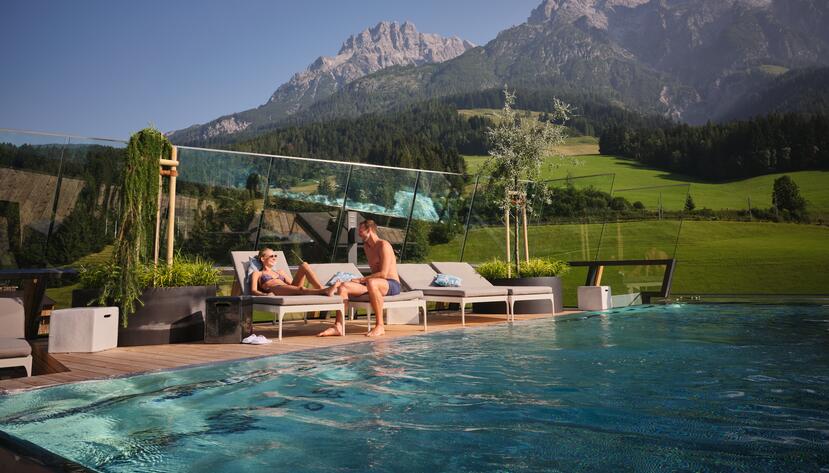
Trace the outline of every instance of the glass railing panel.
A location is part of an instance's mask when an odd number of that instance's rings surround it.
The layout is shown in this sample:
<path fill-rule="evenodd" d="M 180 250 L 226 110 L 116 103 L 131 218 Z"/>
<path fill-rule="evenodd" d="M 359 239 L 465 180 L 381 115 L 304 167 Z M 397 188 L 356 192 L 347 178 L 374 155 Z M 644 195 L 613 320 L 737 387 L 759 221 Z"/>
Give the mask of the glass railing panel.
<path fill-rule="evenodd" d="M 480 263 L 494 259 L 506 260 L 507 239 L 505 225 L 505 212 L 502 206 L 504 191 L 502 187 L 484 176 L 477 176 L 470 186 L 473 190 L 468 192 L 475 195 L 467 212 L 468 222 L 464 231 L 465 238 L 461 243 L 460 254 L 457 258 L 470 263 Z"/>
<path fill-rule="evenodd" d="M 405 239 L 407 223 L 413 207 L 418 172 L 399 169 L 367 167 L 354 165 L 352 169 L 346 193 L 345 212 L 340 216 L 335 227 L 339 236 L 333 255 L 333 261 L 348 261 L 349 243 L 348 239 L 349 211 L 357 213 L 352 215 L 352 222 L 357 224 L 366 219 L 373 219 L 378 227 L 378 234 L 381 238 L 390 242 L 399 258 Z M 366 262 L 364 251 L 357 251 L 357 260 L 361 265 Z"/>
<path fill-rule="evenodd" d="M 175 231 L 175 249 L 185 255 L 200 256 L 223 265 L 231 265 L 230 250 L 254 250 L 257 231 L 264 203 L 269 167 L 273 158 L 225 151 L 196 149 L 179 147 L 178 158 L 180 162 L 177 179 Z M 161 205 L 163 217 L 167 217 L 167 200 L 166 193 Z M 164 179 L 166 188 L 169 181 Z"/>
<path fill-rule="evenodd" d="M 50 236 L 47 256 L 51 265 L 66 265 L 72 267 L 108 260 L 117 231 L 120 193 L 118 183 L 126 156 L 126 146 L 125 142 L 71 137 L 64 153 L 63 166 L 52 232 Z"/>
<path fill-rule="evenodd" d="M 529 187 L 529 198 L 531 213 L 527 216 L 530 222 L 529 239 L 530 256 L 552 258 L 567 261 L 585 261 L 595 259 L 599 249 L 604 222 L 613 211 L 611 191 L 614 178 L 613 173 L 580 177 L 572 177 L 535 183 Z"/>
<path fill-rule="evenodd" d="M 610 215 L 604 227 L 597 259 L 602 261 L 639 260 L 664 260 L 674 258 L 683 226 L 684 208 L 690 185 L 689 184 L 621 189 L 613 192 L 618 211 Z M 633 265 L 605 267 L 601 283 L 611 287 L 611 292 L 615 297 L 627 295 L 631 302 L 635 299 L 631 295 L 644 292 L 658 292 L 662 287 L 665 270 L 665 266 Z"/>
<path fill-rule="evenodd" d="M 343 205 L 349 173 L 350 165 L 342 163 L 291 160 L 286 158 L 273 158 L 265 206 L 258 235 L 259 247 L 267 245 L 274 249 L 283 251 L 290 264 L 298 264 L 302 261 L 317 262 L 329 262 L 336 241 L 337 223 Z M 340 237 L 341 241 L 349 237 L 343 231 Z"/>
<path fill-rule="evenodd" d="M 468 176 L 422 172 L 417 183 L 418 190 L 409 227 L 406 247 L 401 259 L 406 262 L 443 261 L 456 261 L 459 255 L 472 189 L 468 184 Z"/>
<path fill-rule="evenodd" d="M 0 268 L 42 267 L 48 265 L 47 246 L 61 165 L 61 160 L 68 141 L 67 137 L 4 130 L 0 130 Z"/>

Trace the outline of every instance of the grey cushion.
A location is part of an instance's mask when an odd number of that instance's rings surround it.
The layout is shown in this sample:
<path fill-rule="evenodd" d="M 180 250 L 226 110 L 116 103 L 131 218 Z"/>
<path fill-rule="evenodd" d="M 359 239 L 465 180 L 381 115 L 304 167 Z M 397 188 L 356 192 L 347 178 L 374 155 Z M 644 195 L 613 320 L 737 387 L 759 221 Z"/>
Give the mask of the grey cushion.
<path fill-rule="evenodd" d="M 315 263 L 310 265 L 312 269 L 317 275 L 320 281 L 329 281 L 333 275 L 339 272 L 356 274 L 357 275 L 361 275 L 361 273 L 354 263 Z"/>
<path fill-rule="evenodd" d="M 262 304 L 280 306 L 313 305 L 334 304 L 338 304 L 342 302 L 342 298 L 334 296 L 312 295 L 295 295 L 293 296 L 254 296 L 252 299 L 254 304 Z"/>
<path fill-rule="evenodd" d="M 384 296 L 383 300 L 386 302 L 406 301 L 418 299 L 423 297 L 423 292 L 419 291 L 407 291 L 394 296 Z M 349 300 L 357 302 L 369 302 L 368 293 L 363 295 L 349 298 Z"/>
<path fill-rule="evenodd" d="M 457 288 L 429 287 L 417 288 L 417 290 L 422 291 L 425 296 L 466 297 L 502 296 L 507 296 L 508 292 L 506 288 L 493 286 L 489 288 Z"/>
<path fill-rule="evenodd" d="M 467 288 L 477 288 L 492 287 L 491 283 L 476 272 L 474 268 L 470 264 L 463 262 L 434 262 L 430 264 L 439 273 L 455 275 L 463 280 L 462 287 Z"/>
<path fill-rule="evenodd" d="M 24 337 L 24 319 L 25 321 L 23 302 L 21 298 L 13 297 L 2 297 L 0 300 L 0 336 L 12 338 L 20 338 Z"/>
<path fill-rule="evenodd" d="M 31 347 L 28 342 L 22 339 L 10 338 L 0 338 L 0 359 L 17 358 L 29 356 L 31 353 Z"/>
<path fill-rule="evenodd" d="M 552 294 L 552 288 L 548 286 L 500 286 L 507 288 L 510 295 L 525 295 L 548 294 Z"/>

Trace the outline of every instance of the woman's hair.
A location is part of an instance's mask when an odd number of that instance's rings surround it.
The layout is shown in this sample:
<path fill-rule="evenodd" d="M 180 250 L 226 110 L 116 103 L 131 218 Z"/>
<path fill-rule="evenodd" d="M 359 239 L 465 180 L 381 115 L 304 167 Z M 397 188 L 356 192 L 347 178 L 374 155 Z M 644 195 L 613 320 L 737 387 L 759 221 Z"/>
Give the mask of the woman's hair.
<path fill-rule="evenodd" d="M 263 248 L 259 250 L 258 257 L 260 259 L 262 259 L 266 251 L 270 250 L 272 253 L 274 250 L 268 247 L 263 247 Z"/>

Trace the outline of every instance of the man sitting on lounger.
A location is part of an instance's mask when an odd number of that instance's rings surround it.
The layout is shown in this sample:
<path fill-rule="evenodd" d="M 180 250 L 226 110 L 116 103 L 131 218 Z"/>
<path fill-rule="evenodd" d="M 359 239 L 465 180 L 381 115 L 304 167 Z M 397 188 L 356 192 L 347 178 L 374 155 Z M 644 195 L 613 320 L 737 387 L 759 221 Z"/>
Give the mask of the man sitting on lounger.
<path fill-rule="evenodd" d="M 350 296 L 359 296 L 368 293 L 369 301 L 376 316 L 376 325 L 366 336 L 373 337 L 384 335 L 385 331 L 383 319 L 383 310 L 384 296 L 392 296 L 400 294 L 401 288 L 397 271 L 396 260 L 392 246 L 389 242 L 379 238 L 377 234 L 377 224 L 372 220 L 365 220 L 358 226 L 358 234 L 364 243 L 363 247 L 372 273 L 368 276 L 351 280 L 342 284 L 339 288 L 339 294 L 347 301 Z M 343 324 L 342 315 L 338 314 L 335 326 L 323 331 L 319 336 L 342 335 Z"/>

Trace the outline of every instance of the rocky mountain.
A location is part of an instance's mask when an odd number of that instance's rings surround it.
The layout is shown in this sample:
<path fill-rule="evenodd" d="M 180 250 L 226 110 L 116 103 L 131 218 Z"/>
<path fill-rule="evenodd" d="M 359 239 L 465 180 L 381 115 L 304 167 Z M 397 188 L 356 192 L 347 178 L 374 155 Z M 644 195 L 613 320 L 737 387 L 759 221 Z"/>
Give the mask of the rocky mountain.
<path fill-rule="evenodd" d="M 336 56 L 320 57 L 305 70 L 296 74 L 286 83 L 280 86 L 265 104 L 257 108 L 221 117 L 209 123 L 174 132 L 169 136 L 173 142 L 179 144 L 205 143 L 219 140 L 244 131 L 254 131 L 279 122 L 311 104 L 336 92 L 355 80 L 392 66 L 417 66 L 425 64 L 438 63 L 457 57 L 475 45 L 458 37 L 445 38 L 436 34 L 420 33 L 412 23 L 382 22 L 351 37 L 344 42 Z"/>
<path fill-rule="evenodd" d="M 632 109 L 665 115 L 678 120 L 696 123 L 724 116 L 742 96 L 768 86 L 779 75 L 793 69 L 829 65 L 829 29 L 825 28 L 829 3 L 825 0 L 545 0 L 531 13 L 526 23 L 507 29 L 483 47 L 471 49 L 459 57 L 439 64 L 384 70 L 352 82 L 335 95 L 313 104 L 295 117 L 301 121 L 314 121 L 387 109 L 401 103 L 509 85 L 515 87 L 556 90 L 561 92 L 599 95 Z"/>

